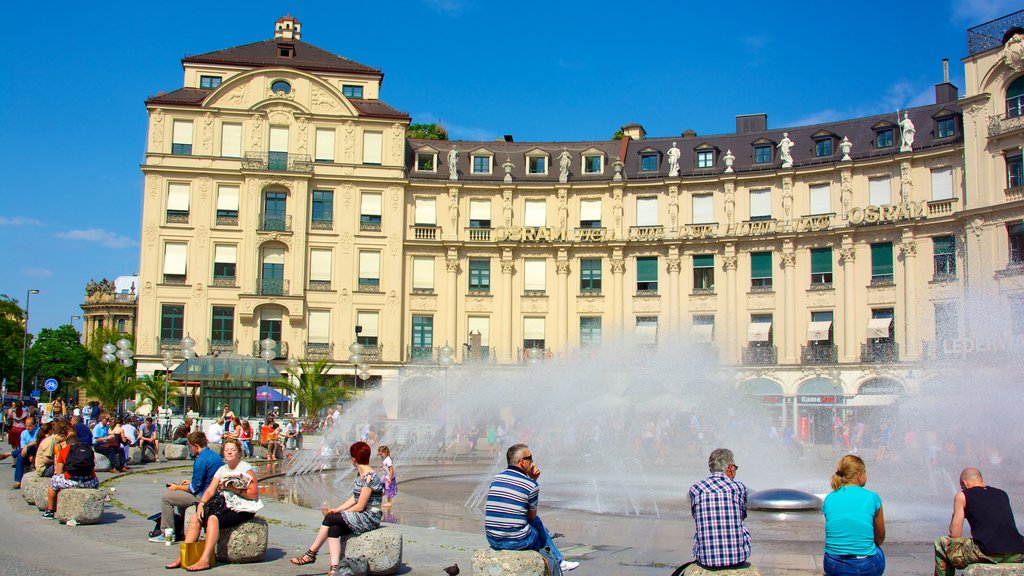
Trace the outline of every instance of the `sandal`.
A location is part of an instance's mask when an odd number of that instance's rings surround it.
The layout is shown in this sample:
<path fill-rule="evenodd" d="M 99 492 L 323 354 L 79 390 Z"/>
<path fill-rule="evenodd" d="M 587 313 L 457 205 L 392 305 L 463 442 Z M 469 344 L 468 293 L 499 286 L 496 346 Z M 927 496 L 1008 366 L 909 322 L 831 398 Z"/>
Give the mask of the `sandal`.
<path fill-rule="evenodd" d="M 301 555 L 301 556 L 289 559 L 293 565 L 303 565 L 310 564 L 315 562 L 317 557 L 317 553 L 310 550 L 308 550 Z M 306 560 L 307 556 L 310 559 Z"/>
<path fill-rule="evenodd" d="M 334 576 L 340 567 L 339 563 L 334 565 L 331 565 L 327 574 L 327 576 Z"/>

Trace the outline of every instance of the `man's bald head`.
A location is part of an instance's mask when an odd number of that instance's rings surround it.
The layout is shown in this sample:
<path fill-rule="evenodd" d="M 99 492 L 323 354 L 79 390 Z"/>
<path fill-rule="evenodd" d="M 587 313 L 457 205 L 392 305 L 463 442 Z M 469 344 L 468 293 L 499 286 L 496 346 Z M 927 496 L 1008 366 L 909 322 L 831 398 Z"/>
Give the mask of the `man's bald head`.
<path fill-rule="evenodd" d="M 960 484 L 965 488 L 984 486 L 984 481 L 980 470 L 973 468 L 965 468 L 960 475 Z"/>

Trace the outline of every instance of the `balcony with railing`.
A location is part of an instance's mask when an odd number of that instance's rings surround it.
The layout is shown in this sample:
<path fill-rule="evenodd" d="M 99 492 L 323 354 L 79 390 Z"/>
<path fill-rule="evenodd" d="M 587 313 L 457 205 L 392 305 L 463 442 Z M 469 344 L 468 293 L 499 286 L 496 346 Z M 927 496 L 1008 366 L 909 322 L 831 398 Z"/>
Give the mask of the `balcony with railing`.
<path fill-rule="evenodd" d="M 236 212 L 235 214 L 231 215 L 226 215 L 218 214 L 216 217 L 216 226 L 230 226 L 234 227 L 238 226 L 238 216 Z"/>
<path fill-rule="evenodd" d="M 282 296 L 289 295 L 290 284 L 288 279 L 261 278 L 257 278 L 257 294 L 267 296 Z"/>
<path fill-rule="evenodd" d="M 257 230 L 261 232 L 288 232 L 292 231 L 292 215 L 275 215 L 261 214 L 258 223 Z"/>
<path fill-rule="evenodd" d="M 167 338 L 157 337 L 156 339 L 158 352 L 162 353 L 166 351 L 177 352 L 179 353 L 174 355 L 179 357 L 182 347 L 182 337 L 174 338 Z"/>
<path fill-rule="evenodd" d="M 602 242 L 608 239 L 608 229 L 603 227 L 578 227 L 574 229 L 575 239 L 580 242 Z"/>
<path fill-rule="evenodd" d="M 433 225 L 412 225 L 413 239 L 418 240 L 426 240 L 430 241 L 437 240 L 440 235 L 440 227 Z"/>
<path fill-rule="evenodd" d="M 1015 109 L 1006 113 L 992 116 L 989 117 L 988 130 L 988 136 L 993 137 L 1024 130 L 1024 115 L 1020 111 Z"/>
<path fill-rule="evenodd" d="M 362 354 L 364 358 L 364 361 L 371 362 L 378 362 L 382 360 L 383 344 L 378 343 L 374 344 L 367 344 L 362 344 L 363 348 Z"/>
<path fill-rule="evenodd" d="M 312 219 L 310 226 L 312 230 L 326 230 L 328 231 L 333 230 L 333 221 L 328 219 Z"/>
<path fill-rule="evenodd" d="M 164 274 L 162 284 L 166 285 L 179 286 L 183 286 L 187 284 L 186 275 L 182 274 Z"/>
<path fill-rule="evenodd" d="M 380 281 L 379 278 L 359 278 L 355 291 L 362 293 L 381 293 Z"/>
<path fill-rule="evenodd" d="M 168 224 L 188 224 L 189 222 L 190 212 L 187 210 L 166 210 L 165 222 Z"/>
<path fill-rule="evenodd" d="M 312 172 L 313 164 L 310 155 L 281 152 L 247 151 L 242 159 L 242 170 L 258 170 L 300 172 Z"/>
<path fill-rule="evenodd" d="M 778 350 L 777 346 L 771 345 L 752 345 L 743 349 L 743 361 L 744 365 L 776 365 L 778 362 Z"/>
<path fill-rule="evenodd" d="M 928 212 L 930 216 L 937 216 L 946 214 L 950 214 L 953 212 L 957 199 L 955 198 L 948 198 L 950 199 L 932 200 L 927 202 Z"/>
<path fill-rule="evenodd" d="M 1024 199 L 1024 185 L 1017 185 L 1004 189 L 1004 193 L 1007 201 L 1014 201 Z"/>
<path fill-rule="evenodd" d="M 324 359 L 329 360 L 333 359 L 333 343 L 317 343 L 305 342 L 305 360 L 309 361 L 322 360 Z"/>
<path fill-rule="evenodd" d="M 829 342 L 809 342 L 808 345 L 801 347 L 801 364 L 833 364 L 838 362 L 838 346 Z"/>
<path fill-rule="evenodd" d="M 276 355 L 274 359 L 287 359 L 289 354 L 289 347 L 288 342 L 277 342 L 273 349 Z M 255 341 L 253 341 L 253 346 L 252 348 L 254 357 L 260 357 L 262 350 L 259 339 Z"/>
<path fill-rule="evenodd" d="M 718 235 L 719 223 L 702 223 L 700 224 L 688 224 L 682 225 L 679 232 L 679 236 L 683 238 L 695 239 L 712 238 Z"/>
<path fill-rule="evenodd" d="M 406 347 L 406 362 L 413 364 L 437 364 L 439 355 L 438 351 L 440 347 L 428 346 L 422 346 L 410 345 Z"/>
<path fill-rule="evenodd" d="M 308 288 L 309 291 L 330 291 L 332 284 L 330 280 L 310 280 Z"/>
<path fill-rule="evenodd" d="M 212 279 L 211 286 L 214 287 L 237 287 L 237 278 L 234 276 L 217 276 Z"/>
<path fill-rule="evenodd" d="M 866 363 L 894 363 L 899 362 L 899 347 L 898 343 L 887 341 L 876 341 L 870 340 L 861 346 L 861 362 Z"/>
<path fill-rule="evenodd" d="M 208 355 L 216 355 L 222 353 L 236 353 L 238 348 L 238 340 L 207 339 L 207 343 Z"/>
<path fill-rule="evenodd" d="M 469 241 L 490 241 L 492 234 L 492 228 L 468 227 L 464 230 L 466 230 Z"/>

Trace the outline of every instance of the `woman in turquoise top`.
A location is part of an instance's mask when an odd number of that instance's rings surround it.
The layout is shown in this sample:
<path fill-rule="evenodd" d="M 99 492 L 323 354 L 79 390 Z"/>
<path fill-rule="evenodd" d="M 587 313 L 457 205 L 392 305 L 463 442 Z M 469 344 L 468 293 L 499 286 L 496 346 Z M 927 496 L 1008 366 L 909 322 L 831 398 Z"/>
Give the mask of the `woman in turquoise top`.
<path fill-rule="evenodd" d="M 840 461 L 831 481 L 833 492 L 826 497 L 822 509 L 825 519 L 825 549 L 823 567 L 826 576 L 880 576 L 885 571 L 885 558 L 880 546 L 885 540 L 884 516 L 880 496 L 864 487 L 868 479 L 863 459 L 855 455 L 846 455 Z"/>

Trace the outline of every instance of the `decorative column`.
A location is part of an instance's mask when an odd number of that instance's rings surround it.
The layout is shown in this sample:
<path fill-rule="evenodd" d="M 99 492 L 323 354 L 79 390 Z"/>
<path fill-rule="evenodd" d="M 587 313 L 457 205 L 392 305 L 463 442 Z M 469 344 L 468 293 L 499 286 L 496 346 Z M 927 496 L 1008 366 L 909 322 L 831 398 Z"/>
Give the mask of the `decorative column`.
<path fill-rule="evenodd" d="M 840 250 L 843 270 L 843 343 L 840 358 L 842 362 L 856 362 L 859 348 L 856 338 L 856 327 L 855 298 L 856 290 L 855 283 L 856 279 L 855 268 L 856 249 L 851 236 L 845 235 L 842 239 L 842 246 Z"/>
<path fill-rule="evenodd" d="M 721 359 L 726 362 L 735 362 L 737 358 L 736 349 L 736 321 L 735 317 L 736 303 L 738 302 L 736 281 L 737 257 L 734 243 L 727 243 L 723 257 L 723 269 L 726 274 L 726 294 L 723 303 L 725 310 L 725 320 L 723 328 L 719 333 L 724 333 L 724 342 L 720 347 Z"/>
<path fill-rule="evenodd" d="M 612 321 L 614 334 L 621 336 L 623 333 L 623 306 L 626 295 L 624 291 L 624 283 L 625 261 L 620 248 L 613 251 L 613 255 L 610 262 L 613 277 L 612 286 Z"/>
<path fill-rule="evenodd" d="M 500 262 L 502 277 L 502 318 L 504 335 L 502 339 L 501 361 L 507 363 L 514 363 L 515 359 L 513 355 L 514 348 L 513 337 L 513 329 L 514 323 L 512 315 L 514 294 L 512 288 L 512 279 L 515 269 L 510 250 L 504 250 Z"/>
<path fill-rule="evenodd" d="M 917 321 L 920 317 L 916 295 L 916 267 L 917 245 L 912 234 L 909 230 L 905 230 L 899 248 L 903 261 L 904 303 L 903 310 L 900 316 L 904 329 L 904 342 L 902 348 L 901 359 L 914 360 L 920 356 L 920 341 L 918 337 Z"/>
<path fill-rule="evenodd" d="M 668 323 L 670 331 L 675 334 L 679 329 L 679 304 L 680 300 L 679 287 L 679 275 L 681 268 L 681 262 L 678 246 L 670 246 L 667 262 L 667 268 L 669 275 L 669 305 L 668 309 L 669 315 Z"/>
<path fill-rule="evenodd" d="M 449 248 L 446 259 L 447 283 L 446 305 L 448 309 L 446 336 L 446 343 L 456 350 L 456 355 L 461 348 L 457 330 L 458 322 L 458 280 L 459 262 L 457 250 L 454 248 Z"/>
<path fill-rule="evenodd" d="M 556 267 L 558 294 L 558 300 L 556 314 L 557 332 L 557 340 L 553 351 L 564 353 L 568 351 L 568 305 L 569 285 L 568 281 L 569 267 L 569 263 L 566 250 L 560 249 L 555 263 Z"/>
<path fill-rule="evenodd" d="M 798 348 L 796 336 L 797 309 L 796 286 L 796 270 L 795 265 L 796 257 L 792 240 L 785 240 L 781 256 L 784 278 L 784 311 L 783 322 L 784 344 L 784 364 L 796 364 L 798 356 L 796 352 Z"/>

